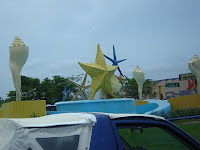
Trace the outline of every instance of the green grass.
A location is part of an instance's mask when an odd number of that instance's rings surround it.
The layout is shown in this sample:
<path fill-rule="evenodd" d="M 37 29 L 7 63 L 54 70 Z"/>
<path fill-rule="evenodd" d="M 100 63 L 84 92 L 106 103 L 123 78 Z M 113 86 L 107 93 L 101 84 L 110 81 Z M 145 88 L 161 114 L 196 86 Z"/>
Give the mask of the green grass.
<path fill-rule="evenodd" d="M 174 121 L 172 122 L 177 125 L 184 124 L 194 124 L 192 123 L 196 122 L 200 123 L 200 118 L 198 119 L 186 119 Z"/>
<path fill-rule="evenodd" d="M 175 124 L 186 132 L 192 136 L 197 140 L 200 142 L 200 119 L 187 119 L 189 120 L 185 120 L 173 121 L 174 125 Z"/>

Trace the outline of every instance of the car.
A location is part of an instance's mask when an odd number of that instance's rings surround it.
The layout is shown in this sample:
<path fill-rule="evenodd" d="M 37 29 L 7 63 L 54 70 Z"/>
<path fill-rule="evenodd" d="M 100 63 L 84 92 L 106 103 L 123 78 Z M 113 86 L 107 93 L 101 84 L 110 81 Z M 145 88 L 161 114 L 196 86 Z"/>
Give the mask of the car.
<path fill-rule="evenodd" d="M 105 113 L 65 113 L 61 114 L 56 114 L 33 118 L 15 119 L 10 118 L 4 119 L 0 119 L 0 150 L 14 150 L 18 149 L 23 150 L 92 150 L 134 150 L 157 149 L 193 149 L 195 150 L 200 149 L 200 144 L 199 142 L 172 123 L 164 118 L 152 115 L 136 114 L 127 114 Z"/>
<path fill-rule="evenodd" d="M 46 105 L 46 111 L 57 111 L 57 107 L 54 105 Z"/>

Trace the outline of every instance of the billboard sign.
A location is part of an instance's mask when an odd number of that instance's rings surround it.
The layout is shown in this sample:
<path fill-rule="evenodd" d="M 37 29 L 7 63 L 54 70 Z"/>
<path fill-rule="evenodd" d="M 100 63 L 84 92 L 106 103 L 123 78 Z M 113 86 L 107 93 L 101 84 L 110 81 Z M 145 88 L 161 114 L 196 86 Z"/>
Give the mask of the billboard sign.
<path fill-rule="evenodd" d="M 179 83 L 166 83 L 166 87 L 169 88 L 173 88 L 180 87 Z"/>

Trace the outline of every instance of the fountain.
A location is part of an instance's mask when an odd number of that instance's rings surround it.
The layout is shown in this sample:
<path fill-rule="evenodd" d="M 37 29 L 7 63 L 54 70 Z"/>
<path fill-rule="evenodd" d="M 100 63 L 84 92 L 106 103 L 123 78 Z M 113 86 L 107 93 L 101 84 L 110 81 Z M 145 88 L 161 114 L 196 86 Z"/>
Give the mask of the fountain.
<path fill-rule="evenodd" d="M 73 101 L 69 102 L 57 102 L 55 105 L 57 106 L 57 110 L 61 112 L 100 112 L 121 113 L 133 113 L 135 112 L 134 105 L 134 99 L 105 99 L 93 100 L 93 99 L 95 95 L 100 89 L 104 91 L 105 92 L 107 96 L 106 97 L 112 98 L 116 97 L 114 93 L 118 92 L 121 86 L 121 85 L 117 79 L 117 78 L 113 76 L 115 71 L 118 67 L 119 66 L 110 66 L 106 65 L 105 59 L 98 43 L 97 48 L 97 52 L 96 59 L 94 64 L 84 63 L 80 63 L 79 61 L 79 64 L 86 72 L 92 79 L 91 88 L 90 99 L 92 100 Z"/>
<path fill-rule="evenodd" d="M 79 63 L 79 64 L 86 72 L 92 79 L 90 98 L 91 100 L 72 101 L 64 102 L 59 102 L 55 103 L 55 104 L 57 108 L 57 113 L 56 111 L 52 112 L 48 112 L 48 114 L 60 113 L 79 112 L 95 112 L 118 113 L 141 113 L 150 114 L 154 111 L 159 112 L 163 111 L 167 112 L 170 111 L 170 104 L 166 101 L 164 102 L 156 100 L 147 100 L 138 104 L 134 99 L 128 98 L 114 98 L 115 96 L 114 92 L 115 93 L 119 92 L 120 89 L 122 85 L 121 84 L 117 78 L 117 77 L 113 75 L 118 66 L 107 66 L 105 60 L 105 59 L 99 45 L 97 47 L 97 52 L 96 59 L 94 64 L 83 63 Z M 145 79 L 144 78 L 144 74 L 139 67 L 137 67 L 134 73 L 134 77 L 135 77 L 138 84 L 140 96 L 140 99 L 142 99 L 142 87 Z M 104 98 L 112 97 L 112 99 L 101 99 L 93 100 L 94 96 L 99 90 L 103 91 Z"/>
<path fill-rule="evenodd" d="M 85 84 L 87 73 L 92 79 L 91 85 L 90 100 L 73 101 L 59 102 L 55 103 L 57 111 L 52 112 L 48 112 L 48 114 L 56 113 L 77 112 L 95 112 L 118 113 L 144 113 L 149 114 L 155 110 L 159 112 L 163 110 L 168 111 L 170 110 L 170 103 L 165 104 L 159 101 L 155 100 L 149 100 L 142 102 L 140 106 L 136 106 L 136 100 L 129 98 L 115 98 L 115 94 L 118 93 L 122 85 L 121 82 L 123 80 L 121 71 L 116 64 L 113 66 L 106 65 L 105 57 L 102 52 L 99 43 L 97 46 L 97 52 L 96 56 L 95 63 L 91 64 L 87 63 L 78 63 L 86 73 L 83 83 L 78 87 L 80 87 L 78 93 L 75 95 L 79 95 L 80 91 L 84 93 L 86 88 Z M 9 64 L 12 75 L 13 80 L 16 90 L 16 101 L 8 103 L 2 105 L 1 113 L 3 117 L 11 118 L 27 118 L 32 116 L 35 117 L 40 116 L 46 114 L 45 103 L 47 102 L 41 100 L 33 101 L 21 101 L 21 83 L 20 72 L 28 57 L 29 48 L 21 41 L 17 36 L 9 48 L 10 50 L 10 57 Z M 142 99 L 142 88 L 144 81 L 144 74 L 138 66 L 134 72 L 134 76 L 138 84 L 140 96 L 140 99 Z M 95 95 L 101 89 L 104 93 L 104 98 L 108 99 L 101 99 L 93 100 Z M 120 77 L 117 77 L 121 80 L 120 82 L 114 74 L 114 73 L 118 67 L 120 73 Z M 66 88 L 63 92 L 63 101 L 66 100 L 67 91 Z M 118 63 L 122 61 L 117 61 L 115 53 L 114 46 L 113 47 L 114 60 Z M 85 92 L 85 97 L 87 100 L 87 95 Z"/>

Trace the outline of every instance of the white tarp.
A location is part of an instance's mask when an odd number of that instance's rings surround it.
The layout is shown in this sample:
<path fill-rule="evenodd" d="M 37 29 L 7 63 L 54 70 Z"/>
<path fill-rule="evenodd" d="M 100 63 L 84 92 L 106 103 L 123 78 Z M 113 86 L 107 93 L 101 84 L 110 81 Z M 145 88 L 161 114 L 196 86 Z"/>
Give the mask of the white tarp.
<path fill-rule="evenodd" d="M 18 119 L 0 119 L 0 150 L 14 150 L 18 149 L 23 150 L 36 150 L 51 149 L 49 148 L 56 149 L 62 149 L 64 143 L 65 149 L 89 149 L 92 131 L 92 128 L 96 121 L 95 116 L 91 114 L 77 113 L 68 113 L 66 114 L 58 114 L 41 117 L 36 118 Z"/>

